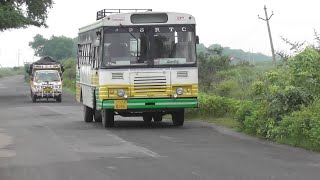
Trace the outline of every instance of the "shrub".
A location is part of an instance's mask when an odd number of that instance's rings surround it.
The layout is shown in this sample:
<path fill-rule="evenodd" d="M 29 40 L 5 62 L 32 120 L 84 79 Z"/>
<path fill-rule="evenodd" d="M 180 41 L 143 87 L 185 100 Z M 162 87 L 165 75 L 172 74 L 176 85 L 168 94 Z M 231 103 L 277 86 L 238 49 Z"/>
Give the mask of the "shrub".
<path fill-rule="evenodd" d="M 251 116 L 254 109 L 254 105 L 252 101 L 244 101 L 243 103 L 242 101 L 238 107 L 238 109 L 235 114 L 235 119 L 239 122 L 240 126 L 240 128 L 243 128 L 244 126 L 244 122 L 246 118 L 246 117 Z"/>
<path fill-rule="evenodd" d="M 216 91 L 219 96 L 223 96 L 227 97 L 230 96 L 231 92 L 236 90 L 240 88 L 239 87 L 237 83 L 238 82 L 236 82 L 232 80 L 225 80 L 227 81 L 223 81 L 219 83 L 216 87 Z"/>
<path fill-rule="evenodd" d="M 298 111 L 296 111 L 284 117 L 277 128 L 275 135 L 275 139 L 279 142 L 285 143 L 296 146 L 301 146 L 310 149 L 316 150 L 320 150 L 320 115 L 319 111 L 320 105 L 320 101 L 318 100 L 309 106 L 305 107 Z"/>
<path fill-rule="evenodd" d="M 199 108 L 193 109 L 188 110 L 187 113 L 190 115 L 196 115 L 204 117 L 215 117 L 215 118 L 227 116 L 234 116 L 234 115 L 237 111 L 239 107 L 240 101 L 229 98 L 201 93 L 199 96 Z"/>
<path fill-rule="evenodd" d="M 63 74 L 63 81 L 64 87 L 68 88 L 69 89 L 74 92 L 75 92 L 76 86 L 76 61 L 72 58 L 71 58 L 63 61 L 64 68 L 65 70 Z"/>

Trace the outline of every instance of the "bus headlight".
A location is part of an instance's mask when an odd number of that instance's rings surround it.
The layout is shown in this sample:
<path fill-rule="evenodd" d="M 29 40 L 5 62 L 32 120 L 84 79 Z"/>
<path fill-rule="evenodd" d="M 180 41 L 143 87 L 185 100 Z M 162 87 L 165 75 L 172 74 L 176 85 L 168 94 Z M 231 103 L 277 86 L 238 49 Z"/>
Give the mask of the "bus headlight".
<path fill-rule="evenodd" d="M 126 92 L 122 89 L 118 89 L 117 92 L 117 93 L 119 97 L 123 97 L 125 93 Z"/>
<path fill-rule="evenodd" d="M 176 90 L 176 92 L 178 95 L 182 95 L 183 93 L 183 88 L 182 87 L 178 87 Z"/>

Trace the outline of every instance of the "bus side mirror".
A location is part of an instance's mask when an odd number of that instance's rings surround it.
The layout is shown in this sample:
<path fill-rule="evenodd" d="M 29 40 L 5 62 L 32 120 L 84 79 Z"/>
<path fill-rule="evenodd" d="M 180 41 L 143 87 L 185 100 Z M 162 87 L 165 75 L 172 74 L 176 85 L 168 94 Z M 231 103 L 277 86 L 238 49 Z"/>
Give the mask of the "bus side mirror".
<path fill-rule="evenodd" d="M 96 31 L 97 38 L 94 40 L 93 45 L 96 47 L 100 46 L 101 40 L 101 31 Z"/>
<path fill-rule="evenodd" d="M 196 36 L 196 44 L 199 44 L 199 36 Z"/>

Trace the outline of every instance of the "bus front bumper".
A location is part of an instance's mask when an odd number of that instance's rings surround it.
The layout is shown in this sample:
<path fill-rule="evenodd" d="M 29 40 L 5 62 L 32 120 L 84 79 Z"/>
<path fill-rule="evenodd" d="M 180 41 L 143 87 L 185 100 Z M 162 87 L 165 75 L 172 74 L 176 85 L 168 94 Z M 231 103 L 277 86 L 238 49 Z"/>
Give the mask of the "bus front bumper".
<path fill-rule="evenodd" d="M 121 110 L 132 109 L 167 109 L 188 108 L 197 108 L 198 106 L 198 99 L 196 98 L 178 98 L 176 99 L 138 99 L 118 100 L 105 100 L 98 102 L 97 101 L 97 106 L 101 109 L 113 109 L 117 110 L 117 109 Z"/>
<path fill-rule="evenodd" d="M 50 92 L 42 91 L 38 91 L 34 92 L 34 95 L 38 98 L 55 98 L 61 95 L 62 93 L 62 91 L 60 90 L 55 90 Z"/>

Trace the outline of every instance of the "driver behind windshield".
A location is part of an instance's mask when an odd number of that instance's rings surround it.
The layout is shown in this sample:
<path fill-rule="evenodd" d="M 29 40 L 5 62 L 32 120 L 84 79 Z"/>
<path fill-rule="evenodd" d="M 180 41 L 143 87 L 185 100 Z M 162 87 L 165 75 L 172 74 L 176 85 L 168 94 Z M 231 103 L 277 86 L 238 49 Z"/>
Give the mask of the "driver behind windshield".
<path fill-rule="evenodd" d="M 107 49 L 107 53 L 109 56 L 110 57 L 127 57 L 131 54 L 130 53 L 129 49 L 125 43 L 115 42 L 114 42 L 110 44 Z"/>
<path fill-rule="evenodd" d="M 57 73 L 38 73 L 36 77 L 35 78 L 35 82 L 39 83 L 42 82 L 46 82 L 59 81 L 59 77 Z"/>

